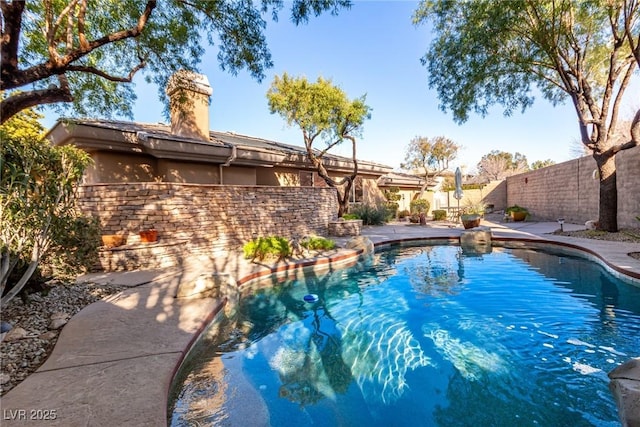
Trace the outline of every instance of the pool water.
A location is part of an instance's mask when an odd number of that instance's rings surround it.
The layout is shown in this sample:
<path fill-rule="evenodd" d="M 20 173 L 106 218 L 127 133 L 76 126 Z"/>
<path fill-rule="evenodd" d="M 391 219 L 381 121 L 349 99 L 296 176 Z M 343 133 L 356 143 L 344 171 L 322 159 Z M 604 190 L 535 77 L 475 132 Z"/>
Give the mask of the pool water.
<path fill-rule="evenodd" d="M 171 425 L 274 426 L 619 426 L 615 402 L 609 391 L 607 373 L 622 362 L 640 355 L 640 288 L 618 281 L 596 264 L 581 258 L 530 250 L 495 248 L 489 255 L 467 255 L 456 245 L 395 248 L 377 254 L 367 264 L 295 281 L 284 281 L 256 290 L 241 300 L 234 314 L 217 319 L 209 335 L 196 346 L 182 375 L 170 417 Z M 304 302 L 305 294 L 318 294 L 318 302 Z"/>

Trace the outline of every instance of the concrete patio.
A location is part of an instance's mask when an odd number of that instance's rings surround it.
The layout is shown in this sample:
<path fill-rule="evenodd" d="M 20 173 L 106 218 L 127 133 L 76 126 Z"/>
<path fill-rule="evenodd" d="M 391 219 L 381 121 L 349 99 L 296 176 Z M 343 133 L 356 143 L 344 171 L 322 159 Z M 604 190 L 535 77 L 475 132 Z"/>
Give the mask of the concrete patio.
<path fill-rule="evenodd" d="M 198 335 L 224 305 L 224 298 L 178 299 L 174 297 L 181 283 L 188 283 L 203 274 L 220 273 L 228 274 L 240 282 L 271 273 L 268 268 L 249 263 L 238 254 L 230 254 L 224 259 L 194 259 L 183 269 L 132 272 L 89 275 L 80 279 L 88 282 L 105 281 L 129 286 L 126 290 L 86 307 L 65 326 L 49 359 L 35 373 L 2 397 L 3 426 L 46 425 L 77 426 L 159 426 L 166 424 L 168 391 L 174 374 Z M 629 275 L 636 285 L 640 286 L 640 261 L 630 257 L 626 253 L 640 251 L 640 245 L 634 244 L 573 238 L 548 234 L 559 228 L 556 222 L 501 223 L 485 221 L 483 225 L 490 228 L 494 238 L 506 241 L 524 240 L 529 244 L 554 242 L 567 247 L 584 249 L 589 256 L 605 264 L 614 275 Z M 433 238 L 457 239 L 464 230 L 459 226 L 442 222 L 423 226 L 404 223 L 363 227 L 362 234 L 377 244 L 396 241 Z M 347 251 L 347 256 L 343 255 L 329 261 L 343 262 L 356 253 Z M 584 229 L 580 225 L 564 224 L 565 230 Z M 37 417 L 46 413 L 53 419 L 45 420 Z M 343 243 L 348 239 L 340 238 L 338 243 Z"/>

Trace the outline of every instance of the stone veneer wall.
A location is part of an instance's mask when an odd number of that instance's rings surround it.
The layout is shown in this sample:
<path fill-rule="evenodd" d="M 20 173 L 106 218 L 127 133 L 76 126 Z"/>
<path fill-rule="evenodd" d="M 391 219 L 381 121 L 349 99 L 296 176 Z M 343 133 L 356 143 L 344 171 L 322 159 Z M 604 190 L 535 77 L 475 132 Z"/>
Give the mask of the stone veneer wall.
<path fill-rule="evenodd" d="M 507 202 L 509 206 L 516 204 L 527 208 L 535 219 L 555 220 L 562 217 L 568 222 L 580 224 L 598 218 L 599 204 L 599 180 L 592 177 L 597 165 L 592 157 L 587 156 L 507 178 Z M 616 157 L 618 200 L 618 227 L 637 227 L 639 223 L 635 218 L 640 212 L 640 147 L 619 152 Z"/>
<path fill-rule="evenodd" d="M 136 235 L 143 228 L 157 228 L 160 242 L 187 240 L 187 253 L 209 255 L 240 248 L 249 240 L 258 236 L 276 235 L 288 237 L 300 237 L 312 233 L 326 236 L 329 221 L 337 219 L 337 202 L 334 188 L 248 186 L 230 186 L 172 183 L 121 183 L 84 185 L 79 190 L 79 207 L 83 212 L 99 218 L 103 234 L 119 234 Z"/>

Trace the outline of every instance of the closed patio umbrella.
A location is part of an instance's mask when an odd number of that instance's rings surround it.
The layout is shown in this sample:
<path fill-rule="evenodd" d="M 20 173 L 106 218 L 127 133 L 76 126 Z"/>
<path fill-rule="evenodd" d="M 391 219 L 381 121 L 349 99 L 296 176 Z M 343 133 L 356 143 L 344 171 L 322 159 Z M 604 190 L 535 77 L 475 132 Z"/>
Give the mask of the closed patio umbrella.
<path fill-rule="evenodd" d="M 462 183 L 462 173 L 459 167 L 457 167 L 455 173 L 455 190 L 453 196 L 458 202 L 458 215 L 459 213 L 459 208 L 460 198 L 461 200 L 463 196 Z"/>

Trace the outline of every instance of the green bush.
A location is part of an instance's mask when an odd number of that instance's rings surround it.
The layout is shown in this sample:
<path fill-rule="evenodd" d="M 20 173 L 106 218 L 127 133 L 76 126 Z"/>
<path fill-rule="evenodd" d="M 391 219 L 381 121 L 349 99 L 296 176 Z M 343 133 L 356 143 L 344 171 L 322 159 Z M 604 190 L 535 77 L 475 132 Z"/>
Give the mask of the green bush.
<path fill-rule="evenodd" d="M 310 236 L 304 238 L 300 243 L 301 246 L 307 249 L 312 250 L 330 250 L 336 247 L 335 241 L 321 237 L 315 236 Z"/>
<path fill-rule="evenodd" d="M 418 199 L 410 202 L 410 209 L 412 214 L 419 214 L 423 213 L 426 214 L 430 208 L 430 204 L 427 200 L 423 199 Z"/>
<path fill-rule="evenodd" d="M 355 213 L 346 213 L 348 214 L 343 214 L 342 217 L 345 220 L 353 220 L 362 219 Z"/>
<path fill-rule="evenodd" d="M 398 212 L 399 219 L 400 218 L 404 218 L 410 216 L 411 214 L 409 210 L 402 210 Z"/>
<path fill-rule="evenodd" d="M 445 210 L 432 210 L 433 220 L 437 220 L 435 221 L 441 220 L 445 220 L 447 216 L 447 214 Z"/>
<path fill-rule="evenodd" d="M 399 208 L 399 204 L 395 202 L 387 202 L 386 204 L 386 208 L 388 212 L 389 219 L 397 217 L 396 216 L 397 212 Z"/>
<path fill-rule="evenodd" d="M 388 219 L 390 215 L 388 210 L 385 206 L 365 205 L 360 205 L 355 208 L 353 213 L 357 215 L 362 220 L 364 225 L 381 225 L 385 223 Z"/>
<path fill-rule="evenodd" d="M 246 259 L 254 259 L 263 260 L 269 256 L 281 259 L 289 256 L 293 253 L 288 239 L 276 236 L 269 236 L 267 237 L 260 237 L 247 242 L 243 247 L 244 255 Z"/>

